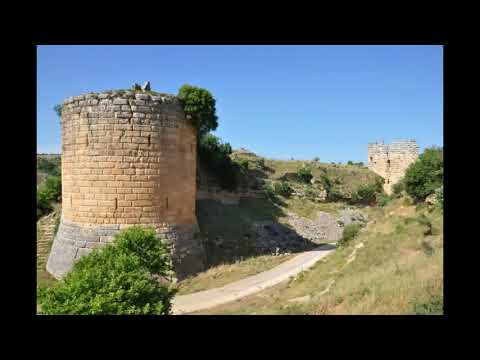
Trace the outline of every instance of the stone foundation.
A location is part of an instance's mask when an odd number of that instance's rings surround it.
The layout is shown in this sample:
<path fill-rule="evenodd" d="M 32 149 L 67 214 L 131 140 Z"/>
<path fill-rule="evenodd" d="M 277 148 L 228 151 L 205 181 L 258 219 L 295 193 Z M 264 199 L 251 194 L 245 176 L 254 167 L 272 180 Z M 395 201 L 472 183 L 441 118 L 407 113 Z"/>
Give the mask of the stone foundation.
<path fill-rule="evenodd" d="M 47 264 L 47 271 L 51 273 L 55 278 L 59 279 L 63 278 L 77 260 L 84 255 L 90 253 L 93 249 L 101 247 L 114 240 L 114 236 L 120 231 L 129 226 L 121 225 L 106 225 L 84 226 L 61 219 L 58 231 L 55 237 Z M 157 234 L 172 247 L 174 267 L 177 279 L 181 279 L 189 275 L 202 271 L 205 267 L 203 246 L 201 240 L 195 235 L 198 231 L 198 225 L 186 226 L 164 229 L 156 229 Z"/>

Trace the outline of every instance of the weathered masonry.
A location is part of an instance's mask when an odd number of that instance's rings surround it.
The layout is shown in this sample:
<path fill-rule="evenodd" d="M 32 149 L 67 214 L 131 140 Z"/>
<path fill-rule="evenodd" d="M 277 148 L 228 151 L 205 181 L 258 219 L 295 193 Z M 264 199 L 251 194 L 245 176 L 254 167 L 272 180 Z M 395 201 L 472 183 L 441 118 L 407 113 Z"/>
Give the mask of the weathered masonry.
<path fill-rule="evenodd" d="M 391 194 L 393 185 L 401 179 L 405 175 L 405 171 L 411 163 L 415 162 L 418 157 L 419 153 L 418 147 L 415 140 L 403 140 L 394 142 L 389 145 L 385 145 L 383 142 L 379 143 L 370 143 L 368 146 L 368 168 L 384 178 L 385 178 L 384 189 L 387 194 Z"/>
<path fill-rule="evenodd" d="M 158 96 L 128 91 L 124 92 L 92 93 L 68 98 L 63 105 L 61 125 L 62 133 L 62 210 L 61 221 L 47 264 L 47 270 L 59 279 L 70 270 L 75 260 L 110 241 L 119 230 L 134 225 L 153 227 L 173 248 L 175 270 L 178 278 L 204 269 L 204 251 L 199 240 L 194 235 L 199 230 L 195 214 L 196 181 L 196 130 L 185 117 L 178 99 L 172 95 L 162 94 Z"/>

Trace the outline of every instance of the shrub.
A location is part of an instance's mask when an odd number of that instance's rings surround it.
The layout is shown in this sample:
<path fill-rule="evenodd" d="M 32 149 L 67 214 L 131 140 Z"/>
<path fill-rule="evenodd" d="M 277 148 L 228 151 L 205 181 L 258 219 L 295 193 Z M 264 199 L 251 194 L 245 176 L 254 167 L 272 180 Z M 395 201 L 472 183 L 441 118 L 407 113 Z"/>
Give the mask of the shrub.
<path fill-rule="evenodd" d="M 317 195 L 317 193 L 312 187 L 308 187 L 305 191 L 305 196 L 309 198 L 315 198 Z"/>
<path fill-rule="evenodd" d="M 351 202 L 355 204 L 363 204 L 365 205 L 374 203 L 376 199 L 377 186 L 375 185 L 362 185 L 358 188 L 357 192 L 352 195 L 352 197 Z"/>
<path fill-rule="evenodd" d="M 427 196 L 431 194 L 443 184 L 443 149 L 432 147 L 433 148 L 426 149 L 419 157 L 416 162 L 410 165 L 406 171 L 404 179 L 406 192 L 417 202 L 424 201 Z"/>
<path fill-rule="evenodd" d="M 293 193 L 293 189 L 289 186 L 287 182 L 281 181 L 279 182 L 275 182 L 273 187 L 275 194 L 281 195 L 285 197 L 288 197 Z"/>
<path fill-rule="evenodd" d="M 424 214 L 422 212 L 417 218 L 418 223 L 423 226 L 425 227 L 424 233 L 423 231 L 424 236 L 431 235 L 432 235 L 432 232 L 433 226 L 430 219 Z"/>
<path fill-rule="evenodd" d="M 267 198 L 271 200 L 275 200 L 275 192 L 273 188 L 270 184 L 264 184 L 262 188 L 262 191 Z"/>
<path fill-rule="evenodd" d="M 249 161 L 246 159 L 240 159 L 236 161 L 239 166 L 244 172 L 248 170 L 249 166 Z"/>
<path fill-rule="evenodd" d="M 399 198 L 404 190 L 405 190 L 405 184 L 403 179 L 400 180 L 392 186 L 392 196 L 395 198 Z"/>
<path fill-rule="evenodd" d="M 428 300 L 423 302 L 415 302 L 413 305 L 413 312 L 417 315 L 443 315 L 443 295 L 430 295 Z"/>
<path fill-rule="evenodd" d="M 169 314 L 171 309 L 171 300 L 175 293 L 173 289 L 159 282 L 158 277 L 168 277 L 171 271 L 171 260 L 169 251 L 164 243 L 157 239 L 153 229 L 142 229 L 138 227 L 132 227 L 120 233 L 115 237 L 115 241 L 82 257 L 73 267 L 63 280 L 48 288 L 42 287 L 39 292 L 39 298 L 43 314 L 49 314 L 133 315 L 146 314 Z"/>
<path fill-rule="evenodd" d="M 311 169 L 308 167 L 303 167 L 299 169 L 296 174 L 300 181 L 301 181 L 305 183 L 309 183 L 313 177 Z"/>
<path fill-rule="evenodd" d="M 328 193 L 332 187 L 332 182 L 328 176 L 324 174 L 323 173 L 320 177 L 320 181 L 322 185 L 327 192 Z"/>
<path fill-rule="evenodd" d="M 341 247 L 343 247 L 350 243 L 352 239 L 356 237 L 360 230 L 361 225 L 354 223 L 345 226 L 343 232 L 342 238 L 339 240 L 338 245 Z"/>
<path fill-rule="evenodd" d="M 320 158 L 318 157 L 316 157 L 312 160 L 315 162 L 319 162 L 320 160 Z"/>
<path fill-rule="evenodd" d="M 344 194 L 336 189 L 334 188 L 329 188 L 327 191 L 327 199 L 332 202 L 344 200 L 345 198 Z"/>
<path fill-rule="evenodd" d="M 60 158 L 56 159 L 37 158 L 37 171 L 40 171 L 53 176 L 59 176 L 61 175 L 61 171 Z"/>
<path fill-rule="evenodd" d="M 394 226 L 394 233 L 397 234 L 401 233 L 405 229 L 404 224 L 400 223 L 396 223 Z"/>
<path fill-rule="evenodd" d="M 185 84 L 179 89 L 178 96 L 183 108 L 185 115 L 190 118 L 197 129 L 199 138 L 211 131 L 215 130 L 218 126 L 218 118 L 216 115 L 216 101 L 210 92 L 205 89 Z"/>
<path fill-rule="evenodd" d="M 221 187 L 225 189 L 235 189 L 237 184 L 236 172 L 237 166 L 231 159 L 229 155 L 232 153 L 232 149 L 229 143 L 222 143 L 221 139 L 211 134 L 205 134 L 200 139 L 198 146 L 198 153 L 199 159 L 217 178 Z"/>
<path fill-rule="evenodd" d="M 376 196 L 376 201 L 379 207 L 384 207 L 391 199 L 389 196 L 383 193 L 377 193 Z"/>
<path fill-rule="evenodd" d="M 44 182 L 38 187 L 37 192 L 37 219 L 53 210 L 53 203 L 60 201 L 61 197 L 61 180 L 60 176 L 48 176 Z"/>
<path fill-rule="evenodd" d="M 262 169 L 265 169 L 266 168 L 265 159 L 263 158 L 258 158 L 256 161 L 257 165 Z"/>

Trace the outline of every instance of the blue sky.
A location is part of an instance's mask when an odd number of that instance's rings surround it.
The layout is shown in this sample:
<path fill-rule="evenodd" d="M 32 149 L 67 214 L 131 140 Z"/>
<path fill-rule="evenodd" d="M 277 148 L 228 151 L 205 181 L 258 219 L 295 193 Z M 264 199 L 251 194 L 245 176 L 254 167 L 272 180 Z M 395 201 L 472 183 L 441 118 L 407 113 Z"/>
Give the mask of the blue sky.
<path fill-rule="evenodd" d="M 37 46 L 37 152 L 59 153 L 61 141 L 59 120 L 53 110 L 54 105 L 61 103 L 67 97 L 89 92 L 131 87 L 134 82 L 141 83 L 149 79 L 153 90 L 175 94 L 181 85 L 187 83 L 209 89 L 216 98 L 219 127 L 215 133 L 235 148 L 244 147 L 269 158 L 286 159 L 312 159 L 317 156 L 324 162 L 367 161 L 367 143 L 382 140 L 387 143 L 399 139 L 416 139 L 421 150 L 432 145 L 443 146 L 443 46 L 255 46 Z"/>

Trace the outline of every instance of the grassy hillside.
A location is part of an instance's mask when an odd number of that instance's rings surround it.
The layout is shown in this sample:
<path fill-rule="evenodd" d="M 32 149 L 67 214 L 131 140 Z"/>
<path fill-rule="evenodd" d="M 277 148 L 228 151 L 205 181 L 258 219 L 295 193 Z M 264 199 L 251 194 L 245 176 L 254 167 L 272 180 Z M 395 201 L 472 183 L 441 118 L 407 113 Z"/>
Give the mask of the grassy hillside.
<path fill-rule="evenodd" d="M 245 169 L 239 178 L 239 183 L 241 187 L 248 183 L 253 184 L 257 183 L 285 180 L 298 188 L 300 182 L 296 179 L 294 174 L 300 169 L 305 166 L 310 168 L 314 179 L 318 185 L 300 184 L 305 188 L 321 188 L 320 183 L 323 177 L 329 179 L 333 190 L 349 198 L 351 194 L 357 191 L 361 185 L 372 185 L 381 179 L 378 175 L 374 173 L 365 167 L 361 167 L 354 165 L 346 165 L 330 164 L 313 161 L 291 160 L 275 160 L 262 158 L 251 153 L 233 152 L 230 157 L 236 162 L 244 164 Z M 256 178 L 257 182 L 251 180 Z"/>
<path fill-rule="evenodd" d="M 330 256 L 316 264 L 312 269 L 301 274 L 294 279 L 242 300 L 200 312 L 202 314 L 439 314 L 443 313 L 443 214 L 437 209 L 430 212 L 425 208 L 416 209 L 410 205 L 405 205 L 403 199 L 397 199 L 383 208 L 367 208 L 373 221 L 347 246 L 336 251 Z M 423 213 L 432 223 L 432 233 L 428 234 L 428 229 L 420 219 Z"/>

